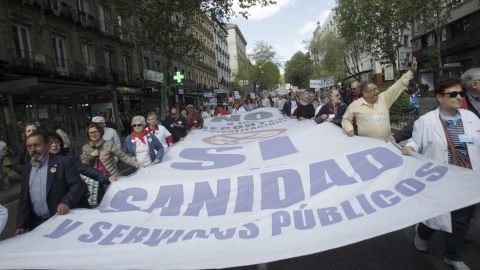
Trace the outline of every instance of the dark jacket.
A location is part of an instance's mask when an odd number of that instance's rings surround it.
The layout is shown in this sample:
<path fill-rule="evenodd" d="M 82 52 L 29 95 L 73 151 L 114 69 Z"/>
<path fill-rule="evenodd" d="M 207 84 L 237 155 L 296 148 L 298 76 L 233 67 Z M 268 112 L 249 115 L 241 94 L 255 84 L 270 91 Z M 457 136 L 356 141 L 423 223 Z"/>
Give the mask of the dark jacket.
<path fill-rule="evenodd" d="M 106 185 L 110 184 L 109 179 L 110 175 L 104 172 L 98 170 L 90 166 L 83 164 L 77 156 L 76 156 L 68 154 L 64 155 L 71 159 L 74 163 L 79 173 L 93 179 L 98 181 L 101 184 L 106 184 Z"/>
<path fill-rule="evenodd" d="M 46 200 L 51 217 L 56 214 L 58 205 L 62 203 L 66 204 L 70 209 L 79 208 L 91 208 L 85 195 L 86 189 L 86 185 L 82 180 L 78 171 L 72 159 L 61 155 L 50 155 L 47 170 L 46 193 L 47 191 Z M 17 229 L 25 229 L 32 230 L 36 227 L 37 221 L 37 217 L 33 210 L 30 198 L 29 185 L 29 180 L 32 167 L 31 163 L 26 163 L 24 170 L 19 197 L 19 201 L 17 219 Z M 52 168 L 56 168 L 53 172 Z"/>
<path fill-rule="evenodd" d="M 285 103 L 283 107 L 282 113 L 285 115 L 286 114 L 287 116 L 291 116 L 291 101 L 292 103 L 291 99 L 288 99 Z M 295 99 L 297 106 L 301 105 L 300 104 L 298 99 Z"/>
<path fill-rule="evenodd" d="M 333 106 L 330 102 L 325 105 L 321 107 L 320 111 L 318 113 L 315 117 L 314 121 L 318 124 L 322 123 L 326 121 L 326 119 L 322 119 L 321 115 L 325 114 L 329 115 L 330 114 L 334 114 L 334 110 Z M 332 122 L 336 124 L 337 126 L 341 127 L 342 118 L 347 109 L 347 105 L 343 102 L 339 104 L 337 111 L 337 113 L 334 118 Z"/>
<path fill-rule="evenodd" d="M 174 132 L 171 132 L 173 139 L 174 143 L 179 142 L 180 138 L 184 138 L 187 134 L 187 130 L 190 130 L 190 127 L 186 118 L 181 116 L 176 120 L 170 115 L 168 115 L 161 124 L 166 127 L 168 131 L 172 130 Z M 180 121 L 182 126 L 183 124 L 183 128 L 177 127 L 172 127 L 173 124 L 176 123 L 178 124 Z"/>
<path fill-rule="evenodd" d="M 309 103 L 307 105 L 303 106 L 300 104 L 295 111 L 293 115 L 294 116 L 298 118 L 301 117 L 309 119 L 314 117 L 315 115 L 315 110 L 313 105 Z"/>
<path fill-rule="evenodd" d="M 399 131 L 392 135 L 395 139 L 396 142 L 399 143 L 402 141 L 412 138 L 414 122 L 410 122 L 409 124 Z M 438 107 L 438 105 L 433 108 L 429 111 L 433 111 L 437 109 Z"/>
<path fill-rule="evenodd" d="M 26 148 L 25 142 L 24 144 L 23 142 L 20 146 L 18 153 L 13 162 L 13 170 L 19 174 L 22 175 L 25 164 L 29 163 L 31 158 Z"/>
<path fill-rule="evenodd" d="M 347 106 L 351 104 L 353 102 L 352 99 L 354 95 L 353 96 L 353 91 L 351 90 L 347 92 L 345 96 L 344 102 Z M 363 97 L 363 96 L 360 92 L 359 98 Z"/>

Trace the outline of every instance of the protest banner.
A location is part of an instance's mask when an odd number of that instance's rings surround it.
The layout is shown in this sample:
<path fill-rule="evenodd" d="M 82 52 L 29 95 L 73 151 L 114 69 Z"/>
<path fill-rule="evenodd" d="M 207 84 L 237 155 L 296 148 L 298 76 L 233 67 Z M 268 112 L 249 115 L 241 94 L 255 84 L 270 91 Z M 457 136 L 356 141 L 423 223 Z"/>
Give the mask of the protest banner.
<path fill-rule="evenodd" d="M 343 246 L 397 230 L 446 212 L 479 202 L 480 183 L 477 172 L 446 164 L 438 163 L 424 157 L 405 156 L 392 144 L 379 139 L 360 137 L 347 137 L 342 129 L 331 123 L 316 124 L 312 121 L 300 121 L 281 116 L 276 109 L 264 108 L 247 113 L 205 119 L 204 128 L 191 131 L 185 140 L 170 148 L 160 164 L 144 168 L 111 184 L 100 206 L 95 209 L 73 209 L 67 215 L 55 216 L 31 232 L 0 242 L 0 269 L 36 268 L 105 269 L 195 269 L 222 268 L 261 263 L 305 255 Z"/>
<path fill-rule="evenodd" d="M 241 98 L 239 92 L 240 91 L 234 91 L 234 95 L 235 99 L 240 99 Z"/>
<path fill-rule="evenodd" d="M 310 82 L 310 88 L 314 88 L 314 89 L 318 88 L 329 87 L 334 85 L 334 77 L 332 76 L 330 77 L 319 79 L 311 79 Z"/>

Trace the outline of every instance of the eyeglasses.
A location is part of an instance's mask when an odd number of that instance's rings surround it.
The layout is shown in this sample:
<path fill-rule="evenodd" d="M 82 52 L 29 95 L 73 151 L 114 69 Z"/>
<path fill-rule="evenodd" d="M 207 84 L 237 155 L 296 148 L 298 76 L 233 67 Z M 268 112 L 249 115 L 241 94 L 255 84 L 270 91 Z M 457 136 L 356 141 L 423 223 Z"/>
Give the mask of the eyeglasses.
<path fill-rule="evenodd" d="M 465 96 L 466 93 L 462 91 L 461 92 L 455 91 L 453 92 L 444 93 L 445 96 L 447 94 L 452 98 L 458 97 L 456 96 L 459 95 L 462 97 L 466 97 Z"/>
<path fill-rule="evenodd" d="M 89 134 L 95 134 L 99 133 L 99 131 L 90 131 Z"/>
<path fill-rule="evenodd" d="M 132 124 L 132 127 L 141 127 L 144 125 L 142 124 Z"/>
<path fill-rule="evenodd" d="M 172 113 L 172 115 L 178 115 L 178 111 L 177 113 Z"/>
<path fill-rule="evenodd" d="M 366 90 L 363 92 L 368 92 L 379 91 L 379 89 L 377 88 L 375 88 L 370 90 Z"/>
<path fill-rule="evenodd" d="M 60 141 L 56 140 L 55 141 L 53 140 L 49 142 L 52 144 L 53 146 L 53 144 L 58 145 L 60 145 Z"/>

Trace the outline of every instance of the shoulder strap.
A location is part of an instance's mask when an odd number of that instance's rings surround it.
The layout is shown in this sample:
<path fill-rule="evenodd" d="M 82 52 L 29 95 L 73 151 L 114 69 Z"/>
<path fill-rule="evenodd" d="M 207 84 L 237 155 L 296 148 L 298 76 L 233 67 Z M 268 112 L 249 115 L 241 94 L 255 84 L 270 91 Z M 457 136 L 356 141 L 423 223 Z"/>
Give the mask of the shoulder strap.
<path fill-rule="evenodd" d="M 448 144 L 450 149 L 452 160 L 452 164 L 458 166 L 458 161 L 457 152 L 452 139 L 444 122 L 440 114 L 439 116 L 440 122 L 441 122 L 443 127 Z"/>

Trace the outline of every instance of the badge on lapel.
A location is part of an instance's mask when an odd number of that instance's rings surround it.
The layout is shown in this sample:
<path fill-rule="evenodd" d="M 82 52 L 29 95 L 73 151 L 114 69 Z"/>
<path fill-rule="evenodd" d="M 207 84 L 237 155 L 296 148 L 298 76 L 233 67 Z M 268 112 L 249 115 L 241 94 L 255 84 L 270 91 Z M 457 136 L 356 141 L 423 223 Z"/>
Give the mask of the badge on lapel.
<path fill-rule="evenodd" d="M 131 139 L 131 143 L 136 143 L 136 139 Z"/>
<path fill-rule="evenodd" d="M 110 157 L 110 155 L 109 154 L 105 154 L 103 157 L 104 160 L 108 160 Z"/>
<path fill-rule="evenodd" d="M 51 173 L 55 173 L 57 169 L 54 167 L 53 166 L 50 170 Z"/>
<path fill-rule="evenodd" d="M 150 138 L 149 137 L 148 142 L 152 142 L 152 138 Z"/>

